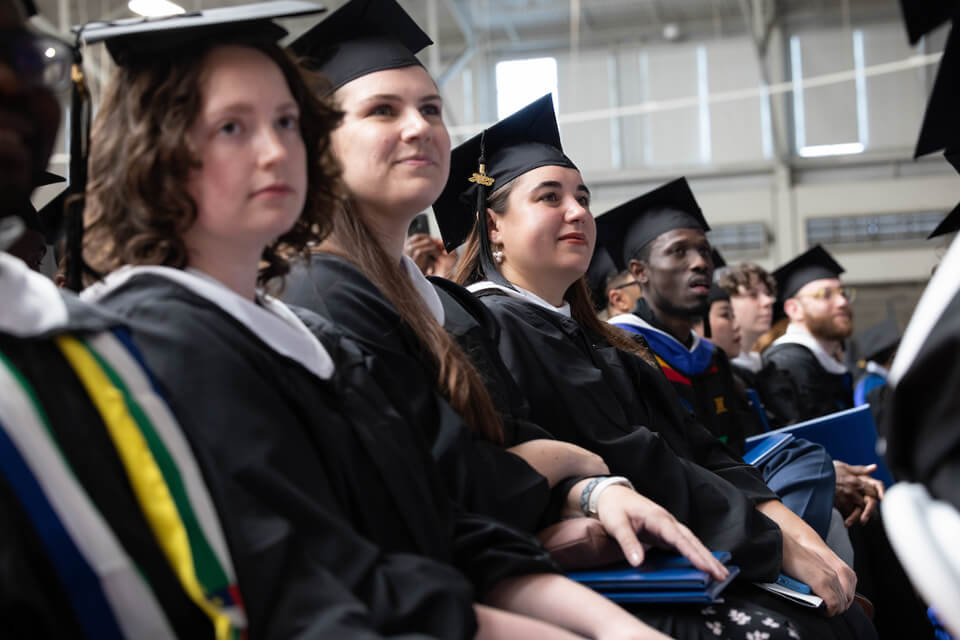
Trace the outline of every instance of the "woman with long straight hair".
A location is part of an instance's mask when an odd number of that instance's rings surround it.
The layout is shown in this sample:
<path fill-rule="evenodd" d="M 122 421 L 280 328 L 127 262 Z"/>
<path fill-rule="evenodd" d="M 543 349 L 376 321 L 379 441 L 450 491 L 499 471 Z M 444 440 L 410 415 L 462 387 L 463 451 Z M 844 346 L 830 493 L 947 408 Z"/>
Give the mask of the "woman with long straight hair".
<path fill-rule="evenodd" d="M 430 41 L 394 3 L 353 0 L 292 46 L 330 79 L 334 89 L 329 99 L 345 116 L 331 137 L 334 154 L 340 163 L 347 192 L 346 204 L 334 214 L 333 231 L 306 261 L 296 266 L 283 294 L 289 300 L 319 312 L 360 343 L 366 351 L 372 380 L 384 389 L 399 411 L 421 426 L 458 502 L 530 531 L 556 520 L 559 511 L 574 516 L 590 482 L 578 476 L 606 473 L 605 463 L 599 470 L 582 469 L 583 449 L 552 439 L 542 428 L 511 415 L 505 422 L 494 408 L 509 398 L 509 384 L 486 388 L 490 382 L 472 364 L 473 353 L 464 353 L 443 329 L 454 310 L 443 295 L 459 296 L 469 306 L 470 295 L 448 283 L 435 288 L 402 253 L 409 221 L 438 196 L 447 178 L 449 139 L 442 121 L 442 102 L 435 84 L 412 54 Z M 677 550 L 716 575 L 724 575 L 702 557 L 703 547 L 663 509 L 615 480 L 599 495 L 597 515 L 635 565 L 643 557 L 636 531 Z M 731 546 L 779 548 L 776 527 L 744 506 L 738 494 L 718 502 L 711 514 L 729 525 Z M 669 607 L 646 607 L 639 615 L 671 633 L 692 638 L 715 634 L 710 615 L 726 616 L 727 608 L 708 614 Z M 708 474 L 678 459 L 666 446 L 652 438 L 647 457 L 639 461 L 664 482 L 694 487 L 707 482 Z M 471 441 L 470 467 L 450 464 L 447 448 L 466 439 Z M 554 487 L 552 503 L 546 506 L 534 488 L 544 475 Z M 755 571 L 767 576 L 771 562 Z M 593 465 L 595 453 L 584 459 Z"/>

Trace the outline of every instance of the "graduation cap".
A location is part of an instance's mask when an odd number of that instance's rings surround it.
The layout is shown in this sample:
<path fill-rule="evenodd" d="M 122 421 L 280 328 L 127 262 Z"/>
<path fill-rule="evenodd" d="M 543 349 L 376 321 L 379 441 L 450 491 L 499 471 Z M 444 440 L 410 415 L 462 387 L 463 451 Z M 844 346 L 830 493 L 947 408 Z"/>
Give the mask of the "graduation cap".
<path fill-rule="evenodd" d="M 326 10 L 320 5 L 299 0 L 278 0 L 224 8 L 217 8 L 158 18 L 138 18 L 110 21 L 97 21 L 74 27 L 77 43 L 74 49 L 73 71 L 72 75 L 74 86 L 71 99 L 69 152 L 70 156 L 70 195 L 77 195 L 66 213 L 67 251 L 67 287 L 76 291 L 82 289 L 82 272 L 92 270 L 82 261 L 83 204 L 82 197 L 86 190 L 90 123 L 90 96 L 82 66 L 82 45 L 103 42 L 116 63 L 124 67 L 135 67 L 141 64 L 156 63 L 163 64 L 170 60 L 172 54 L 191 55 L 193 47 L 219 41 L 276 41 L 288 34 L 286 30 L 273 23 L 272 19 L 317 13 Z"/>
<path fill-rule="evenodd" d="M 960 230 L 960 204 L 946 215 L 932 232 L 928 235 L 927 239 L 931 239 L 951 233 Z"/>
<path fill-rule="evenodd" d="M 597 218 L 598 245 L 606 247 L 618 268 L 626 269 L 629 262 L 641 249 L 667 231 L 686 228 L 700 229 L 705 232 L 711 230 L 685 178 L 681 177 L 616 207 Z"/>
<path fill-rule="evenodd" d="M 38 14 L 37 9 L 35 3 L 31 0 L 21 0 L 25 17 L 29 18 Z"/>
<path fill-rule="evenodd" d="M 68 189 L 64 190 L 38 211 L 28 200 L 28 208 L 24 216 L 26 227 L 42 234 L 47 244 L 53 244 L 60 228 L 63 216 L 65 199 Z M 36 187 L 65 182 L 65 178 L 49 172 L 44 172 L 43 177 Z"/>
<path fill-rule="evenodd" d="M 85 45 L 104 42 L 112 58 L 119 66 L 129 66 L 142 61 L 164 60 L 172 53 L 212 41 L 246 38 L 275 42 L 287 35 L 287 31 L 271 20 L 279 18 L 301 16 L 325 11 L 324 7 L 314 3 L 297 0 L 278 0 L 237 6 L 211 9 L 157 18 L 135 18 L 105 22 L 93 22 L 73 28 Z"/>
<path fill-rule="evenodd" d="M 899 344 L 901 337 L 900 330 L 894 317 L 889 317 L 883 321 L 868 328 L 854 338 L 857 352 L 862 360 L 875 362 L 882 364 L 888 360 Z"/>
<path fill-rule="evenodd" d="M 715 270 L 723 268 L 727 266 L 726 262 L 722 255 L 717 248 L 713 247 L 711 252 L 712 260 Z"/>
<path fill-rule="evenodd" d="M 355 79 L 373 72 L 411 66 L 422 66 L 415 54 L 433 43 L 431 39 L 395 0 L 350 0 L 324 20 L 299 37 L 290 45 L 290 49 L 299 56 L 307 58 L 328 78 L 334 90 Z"/>
<path fill-rule="evenodd" d="M 954 17 L 960 4 L 955 0 L 900 0 L 901 9 L 911 45 L 915 45 L 923 36 Z"/>
<path fill-rule="evenodd" d="M 467 238 L 475 225 L 479 224 L 481 248 L 480 261 L 486 277 L 507 284 L 490 258 L 490 249 L 485 216 L 487 196 L 523 174 L 542 166 L 557 166 L 576 169 L 575 165 L 563 152 L 551 95 L 547 94 L 463 143 L 452 151 L 450 176 L 443 191 L 433 206 L 445 248 L 449 251 L 461 245 Z"/>
<path fill-rule="evenodd" d="M 793 297 L 804 285 L 816 280 L 837 278 L 846 270 L 819 244 L 775 270 L 772 274 L 777 283 L 778 295 L 778 303 Z"/>
<path fill-rule="evenodd" d="M 925 112 L 914 155 L 915 158 L 945 149 L 960 149 L 960 125 L 956 121 L 955 115 L 960 109 L 960 35 L 955 28 L 950 30 L 933 87 Z"/>
<path fill-rule="evenodd" d="M 619 272 L 609 254 L 605 248 L 597 246 L 592 257 L 585 276 L 590 293 L 592 302 L 595 310 L 600 311 L 607 307 L 606 287 L 608 282 Z"/>

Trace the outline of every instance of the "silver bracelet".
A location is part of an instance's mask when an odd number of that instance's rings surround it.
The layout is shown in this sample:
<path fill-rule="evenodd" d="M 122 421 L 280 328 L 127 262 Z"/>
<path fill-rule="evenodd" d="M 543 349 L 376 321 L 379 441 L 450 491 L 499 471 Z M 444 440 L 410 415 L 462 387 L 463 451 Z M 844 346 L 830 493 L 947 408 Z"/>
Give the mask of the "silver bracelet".
<path fill-rule="evenodd" d="M 610 476 L 602 480 L 592 487 L 586 501 L 587 505 L 586 514 L 590 517 L 598 518 L 598 511 L 597 509 L 600 496 L 604 490 L 612 486 L 618 485 L 629 487 L 632 491 L 633 485 L 627 478 L 620 476 Z"/>

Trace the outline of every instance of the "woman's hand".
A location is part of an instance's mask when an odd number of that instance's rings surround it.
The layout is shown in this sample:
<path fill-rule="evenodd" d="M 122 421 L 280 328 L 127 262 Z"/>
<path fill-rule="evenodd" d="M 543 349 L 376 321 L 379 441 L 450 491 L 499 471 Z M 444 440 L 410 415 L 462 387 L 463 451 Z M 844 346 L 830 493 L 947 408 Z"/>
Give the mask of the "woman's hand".
<path fill-rule="evenodd" d="M 644 544 L 676 550 L 690 561 L 696 568 L 706 572 L 719 581 L 725 579 L 729 572 L 688 528 L 677 520 L 664 508 L 626 486 L 614 485 L 605 489 L 600 495 L 597 506 L 598 516 L 608 534 L 615 538 L 632 566 L 639 566 L 644 559 Z"/>
<path fill-rule="evenodd" d="M 758 505 L 758 509 L 777 523 L 781 530 L 783 547 L 782 560 L 782 572 L 811 586 L 812 592 L 824 600 L 828 615 L 835 615 L 843 612 L 853 603 L 857 579 L 855 573 L 825 545 L 819 535 L 802 520 L 777 500 L 771 500 Z"/>
<path fill-rule="evenodd" d="M 609 474 L 609 469 L 601 457 L 579 446 L 557 440 L 543 439 L 535 439 L 510 447 L 509 451 L 522 458 L 531 466 L 548 480 L 548 484 L 552 487 L 565 478 L 579 476 L 596 476 Z"/>

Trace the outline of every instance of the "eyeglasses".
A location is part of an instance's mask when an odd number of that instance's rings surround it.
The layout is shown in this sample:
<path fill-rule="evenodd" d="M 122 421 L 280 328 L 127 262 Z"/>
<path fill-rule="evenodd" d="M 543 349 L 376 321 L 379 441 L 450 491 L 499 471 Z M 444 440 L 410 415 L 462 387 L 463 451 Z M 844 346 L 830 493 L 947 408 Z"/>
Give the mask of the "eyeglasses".
<path fill-rule="evenodd" d="M 10 66 L 19 78 L 31 87 L 46 88 L 55 93 L 63 92 L 71 86 L 71 69 L 73 58 L 70 46 L 64 42 L 49 36 L 35 34 L 24 29 L 0 30 L 0 61 Z"/>
<path fill-rule="evenodd" d="M 851 287 L 842 287 L 838 288 L 830 287 L 825 287 L 810 292 L 801 296 L 795 297 L 807 297 L 823 301 L 831 300 L 836 296 L 841 296 L 849 302 L 853 302 L 856 297 L 856 290 Z"/>
<path fill-rule="evenodd" d="M 617 290 L 629 287 L 635 285 L 640 285 L 640 282 L 636 280 L 631 281 L 617 286 L 610 287 L 610 290 Z"/>

